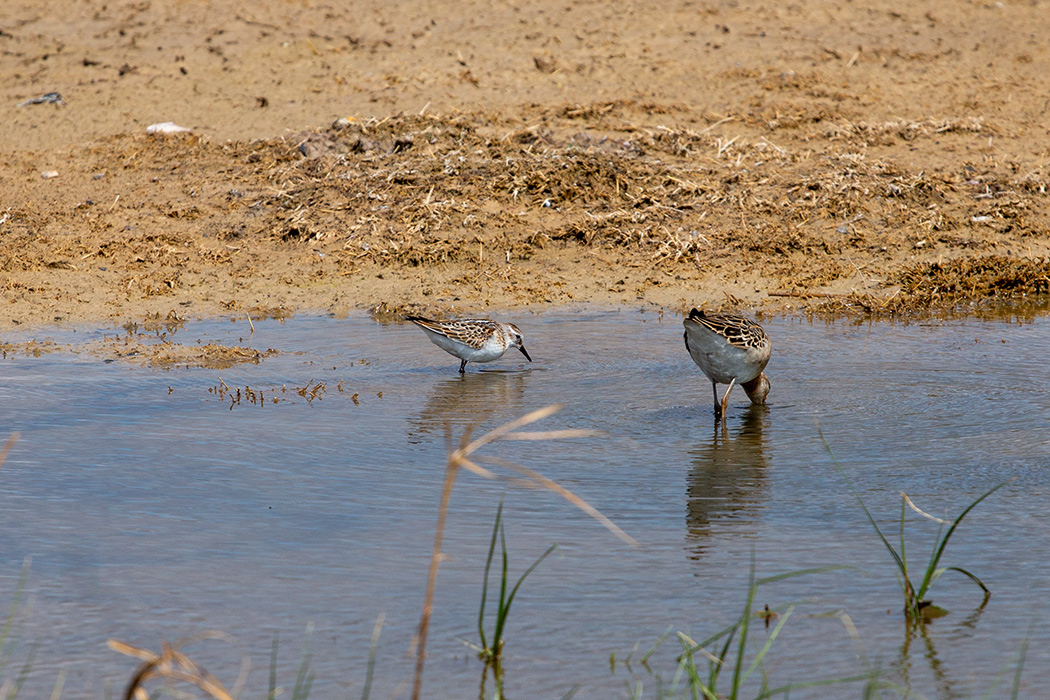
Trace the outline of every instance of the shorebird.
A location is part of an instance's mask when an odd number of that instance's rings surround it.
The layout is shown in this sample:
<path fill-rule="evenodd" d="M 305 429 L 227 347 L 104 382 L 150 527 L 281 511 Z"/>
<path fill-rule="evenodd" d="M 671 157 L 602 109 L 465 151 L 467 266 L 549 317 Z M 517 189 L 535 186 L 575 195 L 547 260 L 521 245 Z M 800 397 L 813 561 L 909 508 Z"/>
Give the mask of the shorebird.
<path fill-rule="evenodd" d="M 725 414 L 730 393 L 735 384 L 741 384 L 753 404 L 763 404 L 770 389 L 770 382 L 763 371 L 770 357 L 771 343 L 761 326 L 750 320 L 737 315 L 707 313 L 694 307 L 684 321 L 686 347 L 693 360 L 711 381 L 714 397 L 714 410 L 717 421 Z M 729 385 L 724 395 L 719 399 L 717 387 L 719 383 Z"/>
<path fill-rule="evenodd" d="M 436 321 L 417 316 L 405 316 L 406 320 L 410 321 L 422 328 L 433 343 L 450 354 L 461 359 L 459 371 L 463 375 L 467 361 L 480 362 L 490 362 L 501 358 L 510 347 L 517 347 L 528 361 L 532 361 L 524 346 L 522 333 L 514 324 L 497 322 L 486 319 L 470 319 L 443 321 Z"/>

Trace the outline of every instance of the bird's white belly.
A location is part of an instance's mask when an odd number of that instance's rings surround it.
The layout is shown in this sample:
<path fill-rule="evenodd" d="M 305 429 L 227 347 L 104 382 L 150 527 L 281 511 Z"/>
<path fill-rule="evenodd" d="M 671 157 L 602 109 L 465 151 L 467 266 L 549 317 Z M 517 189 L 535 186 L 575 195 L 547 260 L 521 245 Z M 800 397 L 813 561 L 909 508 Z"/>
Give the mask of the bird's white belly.
<path fill-rule="evenodd" d="M 752 362 L 748 352 L 731 346 L 721 346 L 713 348 L 697 349 L 690 348 L 693 358 L 707 376 L 717 383 L 727 384 L 734 379 L 739 385 L 751 381 L 761 373 L 763 367 L 757 365 Z"/>
<path fill-rule="evenodd" d="M 500 358 L 506 350 L 496 343 L 490 342 L 477 349 L 439 334 L 428 334 L 434 343 L 447 352 L 466 361 L 479 363 L 490 362 Z"/>

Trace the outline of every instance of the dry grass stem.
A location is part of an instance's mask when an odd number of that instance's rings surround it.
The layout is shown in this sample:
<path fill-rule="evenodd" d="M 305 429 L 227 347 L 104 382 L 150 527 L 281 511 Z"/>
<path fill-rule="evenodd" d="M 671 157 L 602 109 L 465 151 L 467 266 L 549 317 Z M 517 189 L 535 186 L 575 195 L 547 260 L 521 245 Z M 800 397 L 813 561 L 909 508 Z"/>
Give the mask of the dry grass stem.
<path fill-rule="evenodd" d="M 502 438 L 505 440 L 520 440 L 525 441 L 534 440 L 538 441 L 584 437 L 596 437 L 602 435 L 601 431 L 597 431 L 582 429 L 566 429 L 568 430 L 545 431 L 521 432 L 509 433 Z"/>
<path fill-rule="evenodd" d="M 496 474 L 482 467 L 475 462 L 464 457 L 460 457 L 457 463 L 460 466 L 482 477 L 493 479 L 497 478 Z"/>
<path fill-rule="evenodd" d="M 532 470 L 509 461 L 494 457 L 487 457 L 486 461 L 518 472 L 527 477 L 529 483 L 551 491 L 559 495 L 588 515 L 595 519 L 620 539 L 632 547 L 638 547 L 639 543 L 586 501 L 556 482 Z"/>
<path fill-rule="evenodd" d="M 457 459 L 471 454 L 487 444 L 502 439 L 505 435 L 514 431 L 518 428 L 543 419 L 561 410 L 563 404 L 554 404 L 531 412 L 515 420 L 496 428 L 477 439 L 461 447 L 450 455 L 450 459 Z"/>
<path fill-rule="evenodd" d="M 20 437 L 19 432 L 14 432 L 9 437 L 0 451 L 0 466 L 1 468 L 11 450 Z"/>
<path fill-rule="evenodd" d="M 419 700 L 421 691 L 421 682 L 425 659 L 426 642 L 433 605 L 433 598 L 439 564 L 442 557 L 441 549 L 449 502 L 459 466 L 450 456 L 446 468 L 446 472 L 436 528 L 431 560 L 429 568 L 422 615 L 415 642 L 416 650 L 416 661 L 413 685 L 412 700 Z"/>
<path fill-rule="evenodd" d="M 951 521 L 939 518 L 920 509 L 914 503 L 904 492 L 901 492 L 902 497 L 911 509 L 918 514 L 942 525 L 952 525 Z"/>
<path fill-rule="evenodd" d="M 689 645 L 689 646 L 693 652 L 698 652 L 707 660 L 721 666 L 725 664 L 723 660 L 700 645 L 688 635 L 682 632 L 677 632 L 677 637 L 682 641 Z"/>
<path fill-rule="evenodd" d="M 232 691 L 228 691 L 221 682 L 185 655 L 180 649 L 190 643 L 206 640 L 220 640 L 236 644 L 236 639 L 230 635 L 217 631 L 208 631 L 173 643 L 163 642 L 161 654 L 132 646 L 114 639 L 108 640 L 107 645 L 114 651 L 143 660 L 145 663 L 140 666 L 130 680 L 124 696 L 125 700 L 149 699 L 149 693 L 144 689 L 145 684 L 154 679 L 166 679 L 196 686 L 216 700 L 235 700 L 246 682 L 250 666 L 250 660 L 247 654 L 243 654 L 240 673 Z"/>
<path fill-rule="evenodd" d="M 516 432 L 520 428 L 554 414 L 562 408 L 562 404 L 555 404 L 534 411 L 494 429 L 471 441 L 472 428 L 468 428 L 460 438 L 459 447 L 452 450 L 450 441 L 448 456 L 421 619 L 415 641 L 416 659 L 412 698 L 418 700 L 420 696 L 427 638 L 433 607 L 433 599 L 437 573 L 442 556 L 442 546 L 449 502 L 456 478 L 461 467 L 486 478 L 498 478 L 495 473 L 479 465 L 469 457 L 484 446 L 499 440 L 543 440 L 593 436 L 600 434 L 589 430 L 564 430 L 529 432 Z M 594 518 L 627 543 L 635 547 L 638 543 L 585 501 L 555 482 L 535 472 L 508 461 L 493 457 L 482 457 L 477 460 L 505 467 L 525 475 L 533 482 L 558 494 Z"/>

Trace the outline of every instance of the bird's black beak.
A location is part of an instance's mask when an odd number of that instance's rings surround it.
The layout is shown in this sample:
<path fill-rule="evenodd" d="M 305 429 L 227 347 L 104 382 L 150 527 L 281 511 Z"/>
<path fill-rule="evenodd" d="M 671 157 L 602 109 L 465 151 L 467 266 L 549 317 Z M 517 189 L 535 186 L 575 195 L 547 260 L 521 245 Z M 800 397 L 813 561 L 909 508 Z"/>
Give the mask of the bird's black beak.
<path fill-rule="evenodd" d="M 528 361 L 532 362 L 532 360 L 529 354 L 523 345 L 522 344 L 519 348 L 521 352 L 526 358 Z"/>

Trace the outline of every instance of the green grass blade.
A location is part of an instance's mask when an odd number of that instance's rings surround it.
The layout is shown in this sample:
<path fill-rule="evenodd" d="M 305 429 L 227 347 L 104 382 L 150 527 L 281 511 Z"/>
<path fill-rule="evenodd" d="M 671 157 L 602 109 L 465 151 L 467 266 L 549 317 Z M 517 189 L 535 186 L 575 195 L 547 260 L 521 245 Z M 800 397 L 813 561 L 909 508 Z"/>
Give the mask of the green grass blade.
<path fill-rule="evenodd" d="M 751 612 L 757 587 L 755 580 L 756 557 L 754 548 L 752 546 L 750 562 L 748 593 L 740 624 L 740 632 L 738 645 L 737 658 L 733 668 L 733 676 L 731 698 L 737 698 L 742 680 L 742 673 L 747 640 L 751 619 Z"/>
<path fill-rule="evenodd" d="M 709 660 L 709 664 L 708 685 L 713 691 L 716 687 L 718 677 L 724 665 L 729 652 L 729 649 L 736 635 L 740 628 L 740 623 L 738 622 L 732 626 L 723 646 L 717 655 L 715 661 Z"/>
<path fill-rule="evenodd" d="M 633 655 L 640 645 L 642 641 L 638 640 L 640 641 L 636 641 L 632 648 L 624 658 L 623 662 L 626 667 L 629 668 L 633 660 Z"/>
<path fill-rule="evenodd" d="M 906 609 L 917 614 L 919 600 L 914 593 L 914 589 L 908 576 L 907 565 L 905 534 L 906 500 L 902 494 L 901 509 L 899 520 L 899 531 L 900 561 L 902 577 L 901 585 L 905 595 L 906 603 Z"/>
<path fill-rule="evenodd" d="M 736 631 L 739 625 L 739 622 L 735 622 L 713 635 L 698 643 L 694 643 L 695 650 L 702 648 L 706 649 L 719 640 L 728 635 L 732 638 Z"/>
<path fill-rule="evenodd" d="M 503 630 L 505 624 L 507 613 L 506 603 L 509 559 L 506 547 L 504 529 L 501 522 L 500 529 L 500 538 L 502 554 L 502 566 L 500 582 L 500 592 L 497 611 L 495 631 L 493 641 L 493 647 L 495 655 L 498 658 L 501 646 Z"/>
<path fill-rule="evenodd" d="M 981 502 L 1001 488 L 1015 479 L 1011 479 L 998 484 L 986 492 L 968 506 L 953 522 L 946 533 L 939 541 L 927 569 L 926 574 L 917 594 L 921 600 L 931 583 L 930 579 L 939 562 L 948 543 L 955 530 L 969 512 L 975 508 Z"/>
<path fill-rule="evenodd" d="M 648 660 L 657 650 L 672 632 L 674 627 L 669 625 L 664 634 L 659 637 L 653 647 L 645 654 L 644 654 L 639 663 L 644 666 L 646 665 Z"/>
<path fill-rule="evenodd" d="M 378 646 L 380 635 L 385 617 L 385 613 L 381 613 L 378 617 L 374 627 L 369 652 L 365 682 L 362 694 L 362 700 L 368 700 L 373 680 Z"/>
<path fill-rule="evenodd" d="M 274 700 L 277 695 L 277 667 L 278 645 L 279 634 L 276 631 L 273 638 L 270 662 L 269 683 L 269 687 L 267 695 L 267 700 Z"/>
<path fill-rule="evenodd" d="M 858 567 L 851 565 L 827 565 L 829 566 L 814 567 L 786 572 L 757 579 L 755 583 L 758 586 L 794 577 L 841 570 L 851 570 L 858 571 Z"/>
<path fill-rule="evenodd" d="M 697 650 L 702 648 L 686 638 L 682 633 L 678 633 L 679 640 L 685 650 L 679 658 L 679 668 L 684 668 L 688 678 L 690 694 L 693 700 L 699 700 L 701 696 L 707 700 L 719 700 L 713 686 L 704 685 L 695 663 L 694 654 Z"/>
<path fill-rule="evenodd" d="M 478 620 L 478 629 L 481 646 L 484 650 L 488 648 L 484 631 L 484 616 L 487 599 L 487 595 L 490 570 L 500 525 L 503 505 L 504 501 L 501 496 L 493 528 L 492 537 L 484 571 L 483 585 Z"/>
<path fill-rule="evenodd" d="M 66 669 L 63 669 L 59 674 L 54 688 L 51 695 L 50 700 L 60 700 L 64 687 L 66 676 Z"/>
<path fill-rule="evenodd" d="M 560 700 L 572 700 L 579 691 L 579 686 L 573 686 L 570 690 L 561 697 Z"/>
<path fill-rule="evenodd" d="M 511 590 L 505 602 L 501 606 L 501 612 L 499 624 L 499 630 L 494 641 L 498 646 L 501 642 L 502 638 L 501 634 L 512 603 L 520 587 L 526 578 L 538 567 L 540 563 L 558 548 L 558 544 L 552 544 L 540 557 L 535 560 L 532 565 L 525 570 Z"/>
<path fill-rule="evenodd" d="M 8 700 L 12 700 L 16 697 L 30 674 L 38 647 L 39 643 L 34 643 L 31 647 L 26 660 L 23 664 L 17 678 L 8 695 Z"/>
<path fill-rule="evenodd" d="M 301 660 L 292 694 L 292 700 L 307 700 L 315 675 L 310 669 L 310 661 L 311 657 L 310 648 L 310 643 L 313 627 L 312 623 L 308 626 L 301 653 Z"/>
<path fill-rule="evenodd" d="M 936 545 L 931 551 L 930 558 L 926 565 L 926 575 L 931 570 L 936 570 L 938 561 Z M 934 542 L 938 543 L 942 542 L 944 531 L 944 522 L 938 519 L 938 530 Z M 935 580 L 943 571 L 930 577 L 929 583 L 926 587 L 927 591 Z M 924 584 L 928 576 L 924 575 Z"/>
<path fill-rule="evenodd" d="M 3 625 L 0 629 L 0 673 L 6 668 L 7 645 L 17 613 L 21 606 L 24 593 L 27 582 L 31 559 L 27 557 L 24 561 L 11 603 Z"/>
<path fill-rule="evenodd" d="M 977 585 L 981 588 L 985 595 L 985 601 L 990 597 L 991 593 L 985 584 L 975 575 L 967 570 L 953 566 L 949 566 L 940 571 L 945 571 L 949 570 L 958 572 L 968 577 Z"/>
<path fill-rule="evenodd" d="M 1022 644 L 1011 690 L 1011 699 L 1015 700 L 1019 697 L 1019 693 L 1021 678 L 1032 633 L 1032 627 L 1030 627 L 1027 635 Z"/>
<path fill-rule="evenodd" d="M 745 673 L 743 674 L 742 681 L 745 681 L 759 666 L 764 658 L 771 648 L 781 630 L 794 610 L 794 606 L 790 606 L 787 611 L 783 614 L 771 633 L 763 646 Z M 764 680 L 763 684 L 765 687 L 766 683 Z"/>
<path fill-rule="evenodd" d="M 542 554 L 533 563 L 520 577 L 512 589 L 506 602 L 506 610 L 508 611 L 520 587 L 528 575 L 532 573 L 537 568 L 541 562 L 557 549 L 559 545 L 553 544 Z"/>
<path fill-rule="evenodd" d="M 791 690 L 809 688 L 824 687 L 871 680 L 871 674 L 867 673 L 840 678 L 791 683 L 768 690 L 757 696 L 754 700 L 762 700 L 779 695 L 787 695 Z M 913 697 L 910 692 L 902 688 L 907 693 L 902 697 Z"/>
<path fill-rule="evenodd" d="M 836 468 L 842 476 L 864 512 L 882 542 L 893 558 L 902 574 L 906 577 L 906 566 L 897 552 L 888 541 L 882 532 L 877 523 L 864 503 L 863 500 L 855 486 L 845 470 L 835 457 L 827 441 L 818 425 L 818 432 L 824 445 Z"/>

